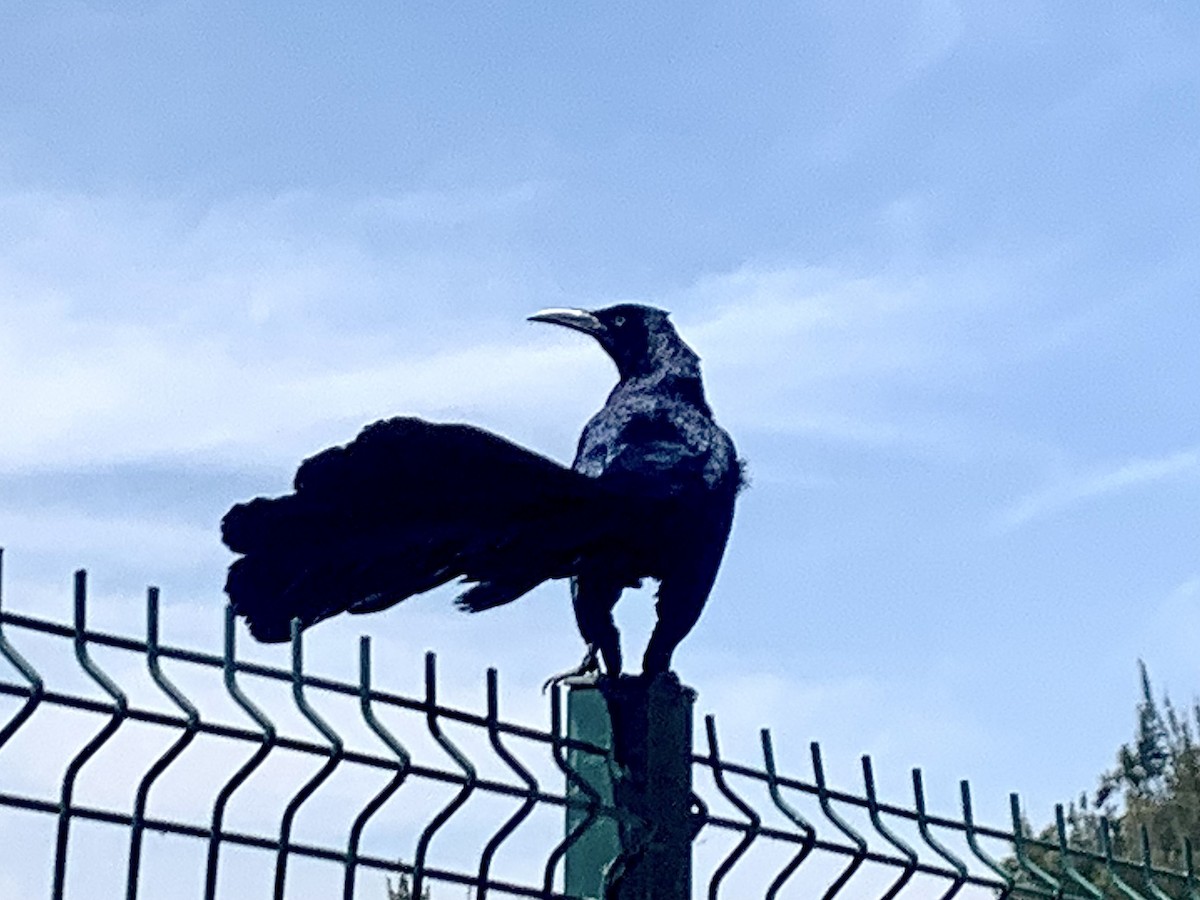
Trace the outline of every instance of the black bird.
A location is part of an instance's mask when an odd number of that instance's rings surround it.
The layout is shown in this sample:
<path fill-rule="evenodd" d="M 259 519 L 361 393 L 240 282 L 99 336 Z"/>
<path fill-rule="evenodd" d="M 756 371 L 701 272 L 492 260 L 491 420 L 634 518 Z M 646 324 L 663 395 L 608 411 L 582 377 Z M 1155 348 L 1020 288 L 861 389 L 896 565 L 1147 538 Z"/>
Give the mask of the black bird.
<path fill-rule="evenodd" d="M 247 619 L 251 633 L 261 641 L 286 641 L 293 617 L 306 626 L 341 612 L 370 613 L 459 577 L 472 584 L 456 601 L 466 611 L 477 612 L 511 602 L 547 579 L 570 577 L 575 616 L 588 651 L 577 673 L 596 672 L 601 658 L 607 675 L 619 676 L 623 664 L 612 610 L 624 589 L 650 577 L 658 580 L 657 619 L 642 665 L 648 675 L 668 671 L 675 648 L 696 623 L 712 588 L 730 530 L 743 470 L 729 435 L 716 424 L 703 392 L 698 356 L 680 339 L 664 310 L 626 303 L 600 310 L 550 309 L 529 317 L 591 334 L 614 361 L 620 378 L 603 408 L 585 425 L 571 469 L 486 431 L 468 425 L 431 423 L 415 418 L 394 418 L 369 425 L 349 444 L 324 451 L 300 465 L 292 494 L 233 506 L 222 522 L 222 540 L 241 557 L 231 565 L 225 587 L 235 612 Z"/>

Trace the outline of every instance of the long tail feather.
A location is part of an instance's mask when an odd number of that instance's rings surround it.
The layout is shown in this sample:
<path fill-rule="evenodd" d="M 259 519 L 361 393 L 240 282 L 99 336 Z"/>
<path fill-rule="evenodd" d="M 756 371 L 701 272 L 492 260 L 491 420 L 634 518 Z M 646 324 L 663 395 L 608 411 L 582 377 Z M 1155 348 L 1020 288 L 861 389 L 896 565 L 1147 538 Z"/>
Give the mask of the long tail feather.
<path fill-rule="evenodd" d="M 434 424 L 409 417 L 373 423 L 348 445 L 327 450 L 305 461 L 297 471 L 294 493 L 277 498 L 258 498 L 232 508 L 222 522 L 222 538 L 230 549 L 245 555 L 231 565 L 225 588 L 236 612 L 246 618 L 255 637 L 266 642 L 286 640 L 293 617 L 306 626 L 338 613 L 375 611 L 459 577 L 475 583 L 459 599 L 459 607 L 473 612 L 511 602 L 546 579 L 571 575 L 579 558 L 614 532 L 622 501 L 586 477 L 486 431 L 463 425 Z"/>

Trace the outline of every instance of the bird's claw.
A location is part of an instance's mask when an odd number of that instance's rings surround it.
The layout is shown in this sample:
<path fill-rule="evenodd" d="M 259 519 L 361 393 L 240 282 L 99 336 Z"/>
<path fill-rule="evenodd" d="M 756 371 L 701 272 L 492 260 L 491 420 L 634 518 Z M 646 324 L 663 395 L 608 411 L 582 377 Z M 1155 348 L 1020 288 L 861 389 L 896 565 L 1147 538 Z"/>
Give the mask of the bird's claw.
<path fill-rule="evenodd" d="M 580 665 L 574 668 L 552 676 L 545 681 L 542 687 L 543 695 L 553 686 L 569 680 L 585 683 L 593 683 L 599 679 L 601 673 L 596 649 L 589 647 L 588 651 Z"/>

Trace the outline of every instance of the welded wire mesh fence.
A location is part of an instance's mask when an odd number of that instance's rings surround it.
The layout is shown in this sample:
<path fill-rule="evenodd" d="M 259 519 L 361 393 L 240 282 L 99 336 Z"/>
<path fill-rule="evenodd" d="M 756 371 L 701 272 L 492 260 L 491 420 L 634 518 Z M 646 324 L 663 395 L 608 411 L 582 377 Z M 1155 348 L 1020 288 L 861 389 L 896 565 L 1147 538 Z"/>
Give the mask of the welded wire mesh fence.
<path fill-rule="evenodd" d="M 302 642 L 294 635 L 290 670 L 238 659 L 232 617 L 226 614 L 224 652 L 211 654 L 160 643 L 158 591 L 149 591 L 146 635 L 137 639 L 87 629 L 86 576 L 77 572 L 71 625 L 0 610 L 0 897 L 175 897 L 378 898 L 407 892 L 413 897 L 574 897 L 562 871 L 593 829 L 630 822 L 631 813 L 605 801 L 579 774 L 579 758 L 597 758 L 614 767 L 611 751 L 566 734 L 560 690 L 550 695 L 550 728 L 536 729 L 501 718 L 496 672 L 489 670 L 480 712 L 439 704 L 435 657 L 425 656 L 424 691 L 414 697 L 381 689 L 373 681 L 370 641 L 362 638 L 357 683 L 314 676 L 305 671 Z M 691 806 L 694 897 L 866 897 L 1041 897 L 1200 900 L 1190 845 L 1185 846 L 1186 872 L 1167 871 L 1151 865 L 1148 841 L 1142 861 L 1115 860 L 1105 823 L 1100 850 L 1071 846 L 1060 808 L 1057 841 L 1036 841 L 1023 831 L 1018 798 L 1012 797 L 1013 825 L 1000 829 L 976 823 L 968 783 L 961 782 L 961 807 L 951 816 L 929 812 L 920 770 L 912 771 L 912 803 L 886 803 L 878 796 L 871 760 L 862 757 L 863 791 L 854 794 L 829 787 L 819 746 L 811 744 L 811 778 L 780 774 L 768 730 L 761 733 L 762 762 L 753 766 L 722 757 L 714 720 L 706 718 L 701 750 L 691 755 L 694 789 Z M 49 670 L 31 665 L 21 647 L 35 645 L 71 665 Z M 618 897 L 625 859 L 604 865 L 603 890 Z M 69 667 L 78 683 L 69 690 L 56 685 Z"/>

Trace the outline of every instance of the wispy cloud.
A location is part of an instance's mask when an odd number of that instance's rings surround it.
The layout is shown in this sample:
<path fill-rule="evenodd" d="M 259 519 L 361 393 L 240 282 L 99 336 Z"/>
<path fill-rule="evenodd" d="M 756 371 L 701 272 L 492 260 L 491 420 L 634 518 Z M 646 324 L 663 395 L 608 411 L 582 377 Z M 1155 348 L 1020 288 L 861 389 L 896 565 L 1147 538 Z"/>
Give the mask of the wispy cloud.
<path fill-rule="evenodd" d="M 1200 447 L 1160 457 L 1135 459 L 1116 465 L 1097 469 L 1053 483 L 1016 500 L 1001 513 L 998 520 L 1000 527 L 1005 530 L 1015 529 L 1032 521 L 1061 511 L 1082 502 L 1171 479 L 1200 469 Z"/>
<path fill-rule="evenodd" d="M 446 250 L 366 252 L 360 230 L 382 220 L 427 221 L 429 228 L 508 213 L 537 191 L 521 188 L 502 196 L 436 195 L 348 201 L 313 227 L 314 198 L 302 196 L 238 200 L 189 220 L 189 211 L 164 204 L 77 195 L 11 193 L 0 197 L 0 215 L 22 239 L 0 250 L 0 380 L 4 425 L 0 446 L 0 470 L 94 464 L 183 454 L 257 451 L 292 455 L 316 449 L 313 423 L 359 421 L 407 410 L 429 414 L 454 408 L 470 395 L 485 403 L 507 394 L 536 406 L 547 367 L 578 373 L 604 367 L 602 358 L 558 368 L 554 358 L 575 352 L 571 344 L 548 339 L 535 348 L 494 342 L 476 331 L 449 348 L 430 333 L 451 331 L 455 318 L 436 302 L 440 294 L 459 292 L 481 307 L 527 277 L 517 263 L 498 273 L 480 263 L 449 266 Z M 402 301 L 409 295 L 423 302 L 409 309 Z"/>
<path fill-rule="evenodd" d="M 9 328 L 0 376 L 6 391 L 6 433 L 0 444 L 0 469 L 85 465 L 198 453 L 221 458 L 238 454 L 267 460 L 313 451 L 322 440 L 349 439 L 357 423 L 402 412 L 454 416 L 468 398 L 481 405 L 523 404 L 531 414 L 550 389 L 545 373 L 554 371 L 569 382 L 603 370 L 603 359 L 575 360 L 576 348 L 550 342 L 548 346 L 476 344 L 457 351 L 384 360 L 366 338 L 329 336 L 323 360 L 243 357 L 218 336 L 183 335 L 147 326 L 74 325 L 64 318 L 44 329 L 59 334 L 42 342 L 32 338 L 40 329 Z"/>
<path fill-rule="evenodd" d="M 929 396 L 961 391 L 985 378 L 993 381 L 1045 328 L 1037 311 L 1012 305 L 1011 274 L 995 273 L 987 261 L 961 260 L 919 273 L 892 272 L 870 275 L 824 267 L 798 265 L 752 266 L 706 276 L 691 287 L 665 299 L 706 364 L 713 403 L 732 427 L 823 439 L 921 458 L 971 458 L 985 446 L 992 455 L 1002 446 L 1022 455 L 1029 453 L 1028 439 L 999 433 L 997 422 L 966 407 L 948 415 L 944 403 L 931 407 Z"/>

